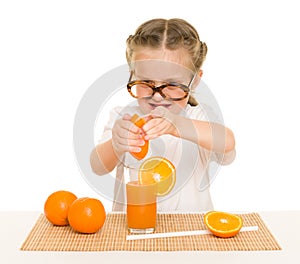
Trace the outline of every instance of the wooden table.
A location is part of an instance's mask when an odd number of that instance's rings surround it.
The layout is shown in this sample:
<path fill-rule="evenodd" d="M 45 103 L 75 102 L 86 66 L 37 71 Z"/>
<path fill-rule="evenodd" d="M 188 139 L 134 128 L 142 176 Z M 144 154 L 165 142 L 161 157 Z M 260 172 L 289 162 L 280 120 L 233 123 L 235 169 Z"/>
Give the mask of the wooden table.
<path fill-rule="evenodd" d="M 154 264 L 159 263 L 228 263 L 232 264 L 237 263 L 282 263 L 286 264 L 291 263 L 300 263 L 300 211 L 281 211 L 277 212 L 258 212 L 282 248 L 280 251 L 226 251 L 222 252 L 218 251 L 160 252 L 128 252 L 124 251 L 114 252 L 65 252 L 25 251 L 19 250 L 22 244 L 39 216 L 41 212 L 0 212 L 0 264 L 30 263 L 32 264 L 39 263 L 65 263 L 86 263 L 90 264 L 97 263 L 137 263 L 141 264 L 150 263 Z"/>

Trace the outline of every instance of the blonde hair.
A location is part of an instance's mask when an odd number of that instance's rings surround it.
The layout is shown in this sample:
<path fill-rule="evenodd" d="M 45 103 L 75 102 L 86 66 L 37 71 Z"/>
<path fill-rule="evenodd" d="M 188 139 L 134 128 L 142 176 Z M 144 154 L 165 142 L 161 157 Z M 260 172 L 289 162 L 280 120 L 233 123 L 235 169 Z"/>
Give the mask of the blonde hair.
<path fill-rule="evenodd" d="M 147 21 L 138 27 L 134 35 L 129 36 L 126 42 L 127 46 L 126 53 L 126 57 L 129 64 L 131 63 L 133 54 L 138 48 L 143 47 L 151 48 L 155 49 L 164 48 L 171 50 L 183 49 L 187 51 L 191 59 L 191 70 L 195 72 L 199 71 L 206 57 L 207 51 L 207 44 L 201 41 L 195 28 L 185 20 L 177 18 L 171 19 L 154 19 Z M 189 103 L 192 105 L 197 105 L 196 100 L 190 95 Z"/>
<path fill-rule="evenodd" d="M 147 47 L 156 49 L 163 47 L 170 50 L 174 50 L 182 48 L 186 50 L 190 54 L 194 69 L 191 70 L 199 71 L 206 57 L 207 51 L 207 44 L 201 41 L 197 32 L 195 28 L 190 24 L 186 21 L 182 19 L 175 18 L 173 19 L 153 19 L 146 22 L 139 26 L 136 31 L 134 35 L 130 35 L 127 40 L 126 58 L 129 63 L 131 62 L 133 52 L 139 47 Z"/>

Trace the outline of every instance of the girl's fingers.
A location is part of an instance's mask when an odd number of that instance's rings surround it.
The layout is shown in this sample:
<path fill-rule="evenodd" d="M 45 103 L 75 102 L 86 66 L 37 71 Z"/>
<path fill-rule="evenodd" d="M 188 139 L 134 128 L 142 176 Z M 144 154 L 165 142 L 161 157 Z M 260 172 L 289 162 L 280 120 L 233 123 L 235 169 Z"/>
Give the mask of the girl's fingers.
<path fill-rule="evenodd" d="M 125 121 L 122 124 L 122 128 L 127 130 L 133 133 L 137 134 L 141 134 L 143 132 L 142 129 L 141 129 L 134 124 L 130 121 L 123 120 Z"/>
<path fill-rule="evenodd" d="M 166 116 L 169 111 L 164 107 L 162 106 L 160 106 L 151 111 L 151 116 L 154 117 L 162 117 Z"/>
<path fill-rule="evenodd" d="M 171 123 L 173 123 L 174 119 L 174 116 L 167 108 L 160 106 L 151 111 L 151 115 L 154 119 L 159 118 L 161 118 Z"/>
<path fill-rule="evenodd" d="M 134 133 L 129 130 L 125 128 L 121 128 L 118 132 L 118 136 L 121 138 L 132 140 L 138 140 L 143 138 L 142 133 Z M 144 132 L 143 133 L 144 135 Z"/>
<path fill-rule="evenodd" d="M 128 132 L 135 133 L 133 134 L 138 134 L 142 133 L 142 130 L 131 122 L 131 121 L 123 119 L 120 119 L 117 121 L 116 122 L 114 130 L 119 132 L 119 134 L 121 130 L 126 130 Z M 126 115 L 122 118 L 127 118 Z M 130 117 L 129 114 L 128 117 Z"/>
<path fill-rule="evenodd" d="M 145 121 L 145 123 L 146 123 L 152 119 L 154 118 L 150 115 L 152 114 L 147 114 L 149 115 L 146 115 L 142 117 Z"/>
<path fill-rule="evenodd" d="M 139 147 L 145 145 L 145 141 L 143 140 L 132 140 L 124 138 L 120 138 L 118 142 L 123 145 L 131 146 L 135 147 Z"/>
<path fill-rule="evenodd" d="M 121 139 L 123 140 L 120 140 L 115 144 L 117 148 L 123 152 L 140 152 L 141 150 L 140 146 L 142 146 L 146 143 L 143 141 L 139 141 L 127 140 Z"/>
<path fill-rule="evenodd" d="M 166 134 L 167 130 L 169 126 L 170 125 L 166 122 L 162 122 L 159 126 L 155 126 L 150 129 L 146 132 L 145 139 L 148 140 L 153 139 L 164 134 Z"/>
<path fill-rule="evenodd" d="M 160 124 L 165 120 L 161 118 L 153 118 L 143 126 L 143 131 L 147 134 L 149 131 L 150 130 L 154 128 L 155 127 L 160 126 Z"/>
<path fill-rule="evenodd" d="M 141 148 L 137 147 L 133 147 L 129 146 L 128 148 L 128 152 L 140 152 L 141 150 Z"/>
<path fill-rule="evenodd" d="M 121 152 L 140 152 L 141 150 L 141 148 L 139 147 L 134 146 L 124 145 L 117 143 L 118 144 L 114 144 L 114 148 Z"/>
<path fill-rule="evenodd" d="M 128 145 L 133 146 L 139 146 L 137 147 L 144 146 L 145 145 L 145 141 L 143 140 L 128 140 Z"/>

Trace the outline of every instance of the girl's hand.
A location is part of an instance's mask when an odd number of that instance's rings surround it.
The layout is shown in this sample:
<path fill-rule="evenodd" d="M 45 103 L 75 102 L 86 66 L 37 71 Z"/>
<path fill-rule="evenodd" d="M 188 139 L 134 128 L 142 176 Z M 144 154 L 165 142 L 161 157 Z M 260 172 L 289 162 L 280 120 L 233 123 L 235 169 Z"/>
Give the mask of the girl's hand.
<path fill-rule="evenodd" d="M 143 146 L 145 143 L 143 139 L 143 134 L 144 134 L 143 130 L 139 128 L 130 121 L 131 117 L 130 115 L 126 114 L 125 114 L 122 119 L 117 120 L 114 125 L 112 129 L 112 145 L 114 150 L 117 155 L 122 155 L 126 152 L 140 152 L 141 150 L 140 146 Z"/>
<path fill-rule="evenodd" d="M 169 110 L 162 106 L 160 106 L 151 111 L 150 115 L 152 118 L 143 126 L 143 130 L 145 134 L 144 138 L 146 139 L 144 140 L 150 140 L 158 137 L 164 134 L 168 134 L 175 135 L 176 133 L 176 128 L 175 123 L 177 116 L 170 112 Z"/>

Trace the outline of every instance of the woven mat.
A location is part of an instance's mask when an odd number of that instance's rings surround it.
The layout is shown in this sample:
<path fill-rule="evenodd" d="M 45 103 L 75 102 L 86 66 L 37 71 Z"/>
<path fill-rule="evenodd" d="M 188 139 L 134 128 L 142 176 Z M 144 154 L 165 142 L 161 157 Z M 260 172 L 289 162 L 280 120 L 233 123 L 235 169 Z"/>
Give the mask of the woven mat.
<path fill-rule="evenodd" d="M 210 234 L 179 237 L 149 239 L 141 240 L 126 241 L 127 230 L 126 221 L 126 215 L 121 213 L 109 213 L 105 223 L 100 231 L 94 234 L 80 234 L 73 231 L 70 226 L 61 227 L 51 225 L 42 213 L 23 244 L 21 250 L 42 251 L 198 251 L 202 250 L 207 251 L 225 251 L 236 250 L 240 251 L 261 250 L 280 250 L 281 248 L 260 217 L 257 213 L 245 214 L 240 214 L 244 222 L 244 226 L 259 226 L 258 231 L 242 232 L 231 238 L 218 238 Z M 206 229 L 203 220 L 203 214 L 158 214 L 157 221 L 156 233 L 164 232 L 185 231 L 191 230 Z"/>

